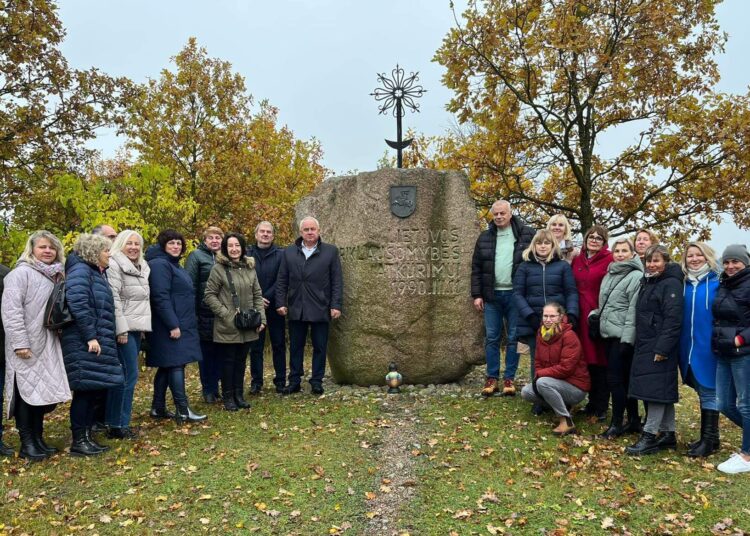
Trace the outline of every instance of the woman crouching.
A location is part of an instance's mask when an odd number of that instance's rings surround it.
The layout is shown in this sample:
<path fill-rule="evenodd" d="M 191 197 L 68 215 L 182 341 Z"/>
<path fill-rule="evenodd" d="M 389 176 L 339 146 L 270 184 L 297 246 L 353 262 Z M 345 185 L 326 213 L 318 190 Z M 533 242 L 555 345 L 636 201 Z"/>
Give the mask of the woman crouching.
<path fill-rule="evenodd" d="M 523 399 L 536 404 L 541 403 L 552 408 L 559 419 L 559 424 L 552 432 L 557 435 L 566 435 L 577 432 L 569 410 L 584 399 L 591 386 L 587 365 L 583 358 L 581 343 L 568 320 L 563 307 L 552 301 L 543 307 L 542 324 L 536 336 L 535 375 L 534 382 L 523 387 L 521 394 Z"/>

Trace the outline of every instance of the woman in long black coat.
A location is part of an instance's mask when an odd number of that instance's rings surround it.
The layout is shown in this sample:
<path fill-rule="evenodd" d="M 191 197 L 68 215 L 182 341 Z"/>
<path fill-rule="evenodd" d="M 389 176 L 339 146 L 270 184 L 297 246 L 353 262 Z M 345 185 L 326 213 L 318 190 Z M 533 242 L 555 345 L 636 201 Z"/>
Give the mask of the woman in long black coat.
<path fill-rule="evenodd" d="M 201 360 L 201 356 L 195 308 L 195 293 L 192 280 L 179 263 L 186 246 L 183 235 L 173 230 L 164 230 L 157 237 L 158 245 L 151 246 L 146 253 L 146 259 L 151 269 L 149 283 L 151 296 L 152 332 L 146 335 L 149 345 L 146 361 L 147 366 L 159 368 L 154 377 L 154 389 L 151 412 L 152 418 L 174 418 L 180 422 L 193 422 L 205 420 L 207 416 L 195 414 L 189 407 L 185 386 L 185 364 Z M 166 410 L 166 396 L 167 386 L 171 390 L 176 410 L 174 415 Z"/>
<path fill-rule="evenodd" d="M 636 443 L 625 450 L 632 455 L 651 454 L 663 449 L 676 448 L 674 404 L 678 401 L 678 381 L 679 347 L 683 308 L 683 273 L 679 265 L 673 262 L 667 249 L 662 244 L 649 247 L 644 256 L 646 271 L 636 307 L 636 339 L 629 386 L 629 397 L 648 402 L 648 414 L 641 437 Z"/>
<path fill-rule="evenodd" d="M 76 456 L 89 456 L 99 454 L 109 449 L 94 440 L 90 431 L 94 421 L 96 404 L 104 398 L 107 389 L 124 384 L 124 372 L 117 353 L 114 300 L 105 272 L 109 264 L 111 241 L 102 235 L 81 234 L 74 247 L 74 253 L 69 256 L 66 265 L 66 298 L 69 309 L 75 321 L 63 329 L 61 344 L 65 367 L 73 398 L 70 409 L 70 417 L 73 440 L 69 454 Z"/>

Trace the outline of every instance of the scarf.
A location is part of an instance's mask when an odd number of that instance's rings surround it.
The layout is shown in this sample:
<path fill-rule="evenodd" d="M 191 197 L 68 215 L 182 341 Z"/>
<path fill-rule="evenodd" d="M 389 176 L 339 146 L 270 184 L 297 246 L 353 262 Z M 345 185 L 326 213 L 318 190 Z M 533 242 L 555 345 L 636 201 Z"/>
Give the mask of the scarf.
<path fill-rule="evenodd" d="M 556 323 L 549 327 L 549 328 L 543 325 L 541 326 L 540 331 L 542 338 L 545 342 L 548 342 L 558 334 L 561 332 L 560 323 Z"/>
<path fill-rule="evenodd" d="M 61 262 L 54 262 L 50 264 L 47 264 L 36 259 L 32 259 L 34 260 L 29 265 L 50 279 L 55 281 L 58 275 L 64 273 L 64 268 Z"/>
<path fill-rule="evenodd" d="M 709 273 L 710 269 L 709 263 L 704 263 L 700 269 L 694 270 L 688 268 L 688 279 L 692 282 L 696 283 L 702 279 L 705 275 Z"/>

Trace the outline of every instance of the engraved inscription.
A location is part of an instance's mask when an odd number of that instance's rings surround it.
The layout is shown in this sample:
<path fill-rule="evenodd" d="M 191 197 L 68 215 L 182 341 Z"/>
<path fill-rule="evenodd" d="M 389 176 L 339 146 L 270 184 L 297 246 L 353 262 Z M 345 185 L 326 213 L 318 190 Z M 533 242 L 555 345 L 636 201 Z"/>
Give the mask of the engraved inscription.
<path fill-rule="evenodd" d="M 365 263 L 374 267 L 377 275 L 385 284 L 389 284 L 395 296 L 421 295 L 463 295 L 468 293 L 468 282 L 461 278 L 460 268 L 464 245 L 459 240 L 460 235 L 459 228 L 441 229 L 407 227 L 393 229 L 389 237 L 389 241 L 384 244 L 367 244 L 339 247 L 343 265 L 358 263 Z"/>

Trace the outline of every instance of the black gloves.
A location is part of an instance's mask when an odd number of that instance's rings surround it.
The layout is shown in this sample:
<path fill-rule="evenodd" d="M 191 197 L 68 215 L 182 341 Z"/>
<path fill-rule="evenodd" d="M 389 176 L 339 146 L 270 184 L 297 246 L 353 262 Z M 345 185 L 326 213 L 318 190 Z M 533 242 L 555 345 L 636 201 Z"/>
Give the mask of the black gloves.
<path fill-rule="evenodd" d="M 534 314 L 529 315 L 527 318 L 528 324 L 533 328 L 534 332 L 538 331 L 539 328 L 541 324 L 541 319 L 539 315 L 534 313 Z"/>

